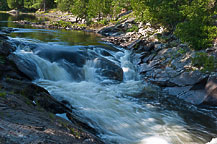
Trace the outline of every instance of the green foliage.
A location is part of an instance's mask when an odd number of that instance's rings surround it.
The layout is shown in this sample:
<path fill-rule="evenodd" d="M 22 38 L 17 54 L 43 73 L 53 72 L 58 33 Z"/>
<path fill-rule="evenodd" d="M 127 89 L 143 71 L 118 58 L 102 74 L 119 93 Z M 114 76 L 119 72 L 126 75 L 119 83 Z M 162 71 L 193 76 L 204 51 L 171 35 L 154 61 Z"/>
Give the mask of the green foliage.
<path fill-rule="evenodd" d="M 8 10 L 9 8 L 6 0 L 0 0 L 0 10 Z"/>
<path fill-rule="evenodd" d="M 126 31 L 128 32 L 138 32 L 139 29 L 137 25 L 131 25 L 133 26 Z"/>
<path fill-rule="evenodd" d="M 6 92 L 0 92 L 0 97 L 4 97 L 3 98 L 7 95 Z"/>
<path fill-rule="evenodd" d="M 203 52 L 198 52 L 194 58 L 192 58 L 192 63 L 195 67 L 199 68 L 202 72 L 208 72 L 206 71 L 210 72 L 214 71 L 217 67 L 217 62 L 215 58 L 213 57 L 215 56 L 208 56 L 208 54 Z"/>
<path fill-rule="evenodd" d="M 70 11 L 73 4 L 73 1 L 71 0 L 59 0 L 55 1 L 57 2 L 57 8 L 62 11 Z"/>
<path fill-rule="evenodd" d="M 70 22 L 68 22 L 60 20 L 61 21 L 53 22 L 52 23 L 53 26 L 61 27 L 65 28 L 71 26 L 73 24 Z"/>
<path fill-rule="evenodd" d="M 24 0 L 7 0 L 8 6 L 10 9 L 19 9 L 23 8 L 24 4 Z"/>
<path fill-rule="evenodd" d="M 72 7 L 71 12 L 78 17 L 83 19 L 87 19 L 88 11 L 88 0 L 74 0 L 74 3 Z"/>
<path fill-rule="evenodd" d="M 209 2 L 210 4 L 210 0 L 204 0 L 206 1 L 199 0 L 196 0 L 192 1 L 191 6 L 187 6 L 183 7 L 183 9 L 182 13 L 186 16 L 186 21 L 182 22 L 177 25 L 175 33 L 183 42 L 187 42 L 191 47 L 198 50 L 213 46 L 212 45 L 212 43 L 215 37 L 217 37 L 217 30 L 216 26 L 213 26 L 213 19 L 210 17 L 214 14 L 213 13 L 208 7 Z"/>
<path fill-rule="evenodd" d="M 45 9 L 51 8 L 55 6 L 54 0 L 0 0 L 0 4 L 1 3 L 2 3 L 1 1 L 6 1 L 2 4 L 6 5 L 4 4 L 7 3 L 8 7 L 11 9 L 17 9 L 21 10 L 28 9 L 30 10 L 35 9 L 42 9 L 47 10 Z M 0 5 L 0 10 L 5 10 L 2 7 L 4 6 L 1 6 Z M 4 8 L 8 8 L 5 6 L 4 7 Z"/>

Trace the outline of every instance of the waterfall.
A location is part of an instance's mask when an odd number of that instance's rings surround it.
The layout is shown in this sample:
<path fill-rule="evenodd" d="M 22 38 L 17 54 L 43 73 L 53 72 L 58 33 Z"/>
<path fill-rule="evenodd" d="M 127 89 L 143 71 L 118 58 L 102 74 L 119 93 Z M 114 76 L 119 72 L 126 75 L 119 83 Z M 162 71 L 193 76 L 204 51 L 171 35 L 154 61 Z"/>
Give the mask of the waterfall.
<path fill-rule="evenodd" d="M 145 103 L 139 102 L 135 97 L 143 94 L 148 89 L 148 85 L 141 80 L 136 66 L 133 62 L 134 57 L 131 51 L 118 49 L 114 51 L 106 49 L 106 54 L 105 52 L 105 48 L 91 46 L 91 48 L 86 46 L 71 47 L 55 43 L 55 46 L 46 49 L 47 43 L 41 43 L 35 43 L 36 48 L 34 49 L 19 46 L 15 54 L 18 58 L 25 69 L 23 72 L 34 71 L 36 76 L 33 76 L 34 82 L 48 90 L 50 94 L 60 101 L 65 100 L 69 102 L 76 110 L 77 114 L 87 123 L 98 131 L 100 136 L 105 142 L 123 144 L 201 144 L 209 141 L 205 132 L 201 134 L 199 131 L 204 131 L 202 126 L 194 130 L 193 134 L 191 128 L 181 116 L 175 111 L 163 109 L 150 103 Z M 32 68 L 27 68 L 31 62 Z"/>

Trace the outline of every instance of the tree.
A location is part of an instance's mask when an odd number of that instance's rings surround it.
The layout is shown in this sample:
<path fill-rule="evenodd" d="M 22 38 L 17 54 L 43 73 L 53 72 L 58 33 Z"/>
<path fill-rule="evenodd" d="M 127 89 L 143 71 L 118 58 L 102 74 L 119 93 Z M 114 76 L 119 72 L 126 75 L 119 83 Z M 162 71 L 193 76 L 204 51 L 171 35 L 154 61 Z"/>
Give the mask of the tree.
<path fill-rule="evenodd" d="M 70 11 L 73 5 L 73 0 L 58 0 L 56 1 L 57 3 L 57 8 L 62 11 Z"/>
<path fill-rule="evenodd" d="M 34 0 L 34 2 L 32 6 L 32 8 L 39 9 L 44 9 L 42 10 L 46 11 L 46 9 L 52 8 L 55 4 L 54 0 Z"/>
<path fill-rule="evenodd" d="M 102 16 L 106 16 L 110 13 L 111 9 L 111 2 L 113 1 L 109 0 L 89 0 L 88 7 L 88 16 L 92 18 L 93 17 L 98 17 L 98 21 L 99 19 L 100 21 Z"/>
<path fill-rule="evenodd" d="M 8 6 L 10 9 L 22 9 L 24 6 L 24 0 L 7 0 Z"/>
<path fill-rule="evenodd" d="M 0 10 L 8 10 L 8 5 L 6 0 L 0 0 Z"/>
<path fill-rule="evenodd" d="M 84 19 L 86 19 L 87 21 L 88 16 L 87 18 L 88 14 L 88 0 L 74 0 L 74 4 L 73 4 L 71 12 L 79 18 Z"/>

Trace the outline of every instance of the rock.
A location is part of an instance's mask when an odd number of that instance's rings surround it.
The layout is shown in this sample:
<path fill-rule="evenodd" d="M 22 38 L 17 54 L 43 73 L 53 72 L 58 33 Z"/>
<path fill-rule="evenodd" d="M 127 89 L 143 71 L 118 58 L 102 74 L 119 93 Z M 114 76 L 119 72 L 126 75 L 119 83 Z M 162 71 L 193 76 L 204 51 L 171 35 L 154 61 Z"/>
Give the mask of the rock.
<path fill-rule="evenodd" d="M 172 83 L 176 84 L 178 86 L 186 86 L 193 85 L 200 81 L 201 80 L 205 77 L 207 76 L 203 74 L 199 71 L 193 71 L 191 72 L 185 72 L 178 76 L 174 78 L 170 78 L 172 79 L 168 80 Z"/>
<path fill-rule="evenodd" d="M 10 60 L 15 63 L 17 67 L 21 72 L 27 76 L 28 76 L 29 79 L 34 80 L 38 78 L 39 78 L 39 76 L 37 70 L 37 66 L 34 62 L 33 60 L 25 58 L 25 57 L 21 55 L 11 54 L 10 54 L 8 58 Z"/>
<path fill-rule="evenodd" d="M 50 61 L 51 62 L 57 62 L 63 60 L 63 59 L 79 67 L 83 67 L 84 63 L 85 65 L 86 59 L 89 59 L 88 53 L 85 51 L 75 51 L 64 49 L 52 49 L 52 51 L 49 50 L 51 49 L 42 49 L 38 50 L 34 53 L 41 57 Z"/>
<path fill-rule="evenodd" d="M 127 47 L 130 49 L 139 47 L 139 45 L 141 41 L 140 39 L 134 41 Z"/>
<path fill-rule="evenodd" d="M 4 32 L 0 32 L 0 40 L 8 40 L 8 39 L 7 35 L 6 37 Z"/>
<path fill-rule="evenodd" d="M 204 101 L 204 104 L 214 105 L 217 106 L 217 77 L 210 77 L 208 80 L 208 81 L 205 87 L 206 95 L 207 95 Z"/>
<path fill-rule="evenodd" d="M 202 103 L 203 103 L 205 95 L 206 94 L 204 90 L 203 89 L 197 90 L 190 90 L 192 86 L 188 86 L 184 87 L 168 87 L 163 90 L 167 92 L 168 92 L 169 95 L 172 95 L 184 100 L 185 101 L 192 104 L 198 105 Z"/>
<path fill-rule="evenodd" d="M 7 13 L 18 15 L 19 13 L 19 11 L 17 10 L 12 10 Z"/>
<path fill-rule="evenodd" d="M 107 27 L 103 28 L 97 32 L 100 34 L 106 36 L 111 36 L 113 32 L 114 33 L 119 32 L 114 28 L 116 27 L 112 26 L 111 27 Z"/>
<path fill-rule="evenodd" d="M 0 55 L 8 56 L 8 55 L 16 50 L 16 48 L 12 46 L 11 45 L 9 42 L 5 41 L 1 42 L 0 43 Z"/>
<path fill-rule="evenodd" d="M 187 102 L 196 105 L 212 105 L 217 106 L 217 78 L 215 77 L 210 77 L 209 79 L 206 77 L 193 85 L 181 87 L 168 87 L 164 89 L 169 95 L 177 96 L 178 98 L 182 99 Z"/>
<path fill-rule="evenodd" d="M 147 80 L 153 84 L 157 85 L 161 87 L 174 87 L 175 85 L 175 84 L 170 82 L 169 79 L 170 78 L 157 78 L 153 79 L 155 78 L 151 78 Z"/>
<path fill-rule="evenodd" d="M 164 44 L 155 44 L 154 47 L 154 51 L 158 52 L 159 51 L 163 49 L 164 48 Z"/>
<path fill-rule="evenodd" d="M 42 88 L 35 85 L 30 82 L 19 81 L 10 79 L 5 80 L 7 81 L 0 81 L 1 87 L 0 93 L 5 93 L 5 96 L 0 96 L 0 109 L 1 113 L 0 126 L 0 143 L 8 144 L 15 143 L 13 144 L 30 143 L 57 143 L 61 144 L 78 143 L 85 143 L 88 138 L 88 144 L 102 144 L 103 142 L 98 138 L 83 128 L 82 127 L 77 119 L 71 115 L 71 119 L 72 123 L 64 119 L 57 116 L 50 112 L 59 113 L 65 112 L 70 113 L 67 108 L 50 96 L 48 92 Z"/>
<path fill-rule="evenodd" d="M 200 90 L 191 90 L 185 93 L 178 95 L 178 98 L 185 100 L 185 101 L 195 105 L 199 105 L 199 104 L 203 103 L 206 93 L 204 89 L 203 91 L 202 89 Z"/>
<path fill-rule="evenodd" d="M 122 68 L 121 68 L 112 62 L 104 58 L 96 58 L 92 61 L 94 62 L 94 67 L 98 69 L 96 72 L 100 74 L 101 76 L 109 78 L 111 80 L 123 81 L 123 72 Z"/>
<path fill-rule="evenodd" d="M 140 65 L 139 66 L 139 72 L 142 74 L 146 73 L 146 72 L 151 70 L 154 69 L 147 64 L 148 63 L 144 63 Z"/>
<path fill-rule="evenodd" d="M 3 28 L 5 29 L 1 29 L 1 31 L 8 34 L 17 30 L 18 29 L 12 28 Z"/>
<path fill-rule="evenodd" d="M 131 10 L 129 11 L 127 11 L 118 15 L 116 19 L 117 20 L 121 17 L 122 17 L 131 13 L 133 11 Z"/>

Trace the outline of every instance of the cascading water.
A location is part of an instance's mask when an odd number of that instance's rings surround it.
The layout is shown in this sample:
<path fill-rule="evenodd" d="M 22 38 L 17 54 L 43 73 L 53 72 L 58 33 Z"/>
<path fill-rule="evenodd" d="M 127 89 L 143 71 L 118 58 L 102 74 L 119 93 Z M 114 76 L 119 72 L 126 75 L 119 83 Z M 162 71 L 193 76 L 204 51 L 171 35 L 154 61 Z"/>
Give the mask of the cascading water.
<path fill-rule="evenodd" d="M 148 88 L 147 84 L 140 80 L 135 64 L 132 62 L 133 54 L 129 51 L 116 48 L 116 50 L 108 49 L 102 46 L 68 46 L 61 43 L 49 43 L 49 48 L 47 48 L 47 43 L 40 42 L 40 43 L 33 42 L 27 39 L 24 40 L 19 38 L 12 38 L 11 41 L 15 40 L 25 44 L 18 44 L 19 47 L 15 53 L 18 58 L 22 58 L 23 63 L 25 68 L 30 63 L 35 69 L 36 74 L 31 77 L 35 79 L 34 82 L 48 90 L 50 94 L 60 101 L 65 100 L 69 102 L 74 107 L 77 114 L 87 123 L 98 131 L 101 138 L 107 143 L 130 144 L 203 144 L 209 141 L 216 135 L 206 131 L 206 129 L 200 125 L 196 128 L 192 128 L 179 114 L 177 111 L 169 110 L 160 107 L 147 102 L 147 103 L 138 102 L 138 99 L 132 97 L 134 97 L 143 94 Z M 34 48 L 32 48 L 34 43 Z"/>

